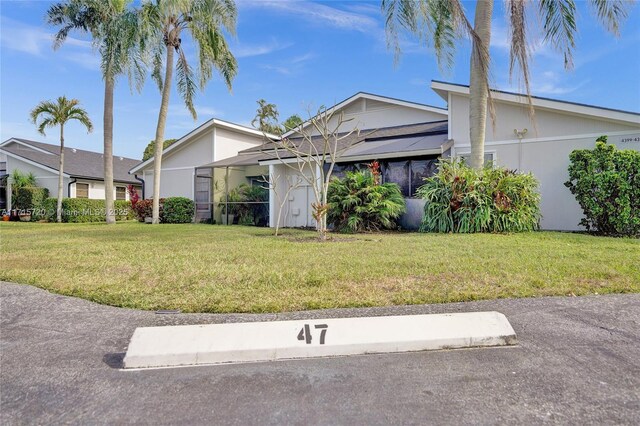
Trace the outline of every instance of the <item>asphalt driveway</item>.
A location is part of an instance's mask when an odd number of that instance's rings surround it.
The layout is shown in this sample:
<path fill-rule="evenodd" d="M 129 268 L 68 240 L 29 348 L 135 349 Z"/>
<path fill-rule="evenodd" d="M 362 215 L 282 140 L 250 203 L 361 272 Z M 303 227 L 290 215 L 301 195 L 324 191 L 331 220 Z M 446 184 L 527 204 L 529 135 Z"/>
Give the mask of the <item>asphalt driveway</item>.
<path fill-rule="evenodd" d="M 158 424 L 412 424 L 508 423 L 640 424 L 640 295 L 544 298 L 384 308 L 315 311 L 270 315 L 214 315 L 192 314 L 166 315 L 102 306 L 78 299 L 55 295 L 30 286 L 0 283 L 0 424 L 108 424 L 121 423 Z M 125 372 L 119 369 L 124 351 L 135 328 L 141 326 L 334 317 L 496 310 L 507 315 L 521 342 L 518 347 L 376 355 L 235 365 L 193 367 Z"/>

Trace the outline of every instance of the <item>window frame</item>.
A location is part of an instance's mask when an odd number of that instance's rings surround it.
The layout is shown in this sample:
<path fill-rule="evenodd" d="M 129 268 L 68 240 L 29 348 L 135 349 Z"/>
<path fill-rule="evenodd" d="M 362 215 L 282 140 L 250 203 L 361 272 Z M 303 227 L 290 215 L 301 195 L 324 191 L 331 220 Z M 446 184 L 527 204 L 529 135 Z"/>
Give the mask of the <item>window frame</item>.
<path fill-rule="evenodd" d="M 84 199 L 89 199 L 89 191 L 90 187 L 89 183 L 80 182 L 76 182 L 75 185 L 75 198 Z M 86 187 L 86 196 L 79 196 L 79 187 L 82 187 Z"/>
<path fill-rule="evenodd" d="M 127 188 L 122 186 L 116 186 L 115 189 L 115 200 L 125 200 L 126 202 L 127 196 Z M 125 198 L 118 198 L 118 190 L 123 190 L 123 197 Z"/>

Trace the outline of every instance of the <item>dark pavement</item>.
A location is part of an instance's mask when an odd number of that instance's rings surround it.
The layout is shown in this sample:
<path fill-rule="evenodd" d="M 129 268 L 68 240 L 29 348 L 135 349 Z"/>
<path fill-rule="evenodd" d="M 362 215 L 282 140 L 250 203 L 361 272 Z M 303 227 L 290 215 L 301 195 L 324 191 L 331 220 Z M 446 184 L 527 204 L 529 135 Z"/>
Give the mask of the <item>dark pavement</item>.
<path fill-rule="evenodd" d="M 30 286 L 0 283 L 0 423 L 4 425 L 20 424 L 239 424 L 493 424 L 497 423 L 640 424 L 640 294 L 507 300 L 435 305 L 317 311 L 266 315 L 216 315 L 194 314 L 165 315 L 103 306 L 78 299 L 55 295 Z M 434 313 L 495 310 L 506 314 L 519 337 L 519 347 L 358 356 L 250 364 L 130 371 L 119 370 L 124 351 L 135 328 L 141 326 L 333 317 Z"/>

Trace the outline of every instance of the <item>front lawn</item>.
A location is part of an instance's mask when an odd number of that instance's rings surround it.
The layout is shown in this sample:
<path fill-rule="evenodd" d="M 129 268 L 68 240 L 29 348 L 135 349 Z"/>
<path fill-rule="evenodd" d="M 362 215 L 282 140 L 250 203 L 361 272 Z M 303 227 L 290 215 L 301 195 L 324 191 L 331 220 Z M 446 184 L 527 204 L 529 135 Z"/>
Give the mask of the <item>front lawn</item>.
<path fill-rule="evenodd" d="M 62 294 L 81 297 L 104 304 L 143 309 L 179 309 L 186 312 L 274 312 L 306 309 L 451 302 L 495 298 L 640 292 L 640 240 L 608 238 L 577 234 L 546 232 L 505 235 L 455 235 L 404 233 L 356 235 L 332 235 L 333 241 L 321 243 L 314 240 L 315 234 L 309 231 L 285 230 L 285 236 L 274 237 L 269 229 L 233 226 L 189 225 L 147 225 L 131 222 L 108 226 L 101 224 L 48 224 L 0 222 L 0 280 L 31 284 Z"/>

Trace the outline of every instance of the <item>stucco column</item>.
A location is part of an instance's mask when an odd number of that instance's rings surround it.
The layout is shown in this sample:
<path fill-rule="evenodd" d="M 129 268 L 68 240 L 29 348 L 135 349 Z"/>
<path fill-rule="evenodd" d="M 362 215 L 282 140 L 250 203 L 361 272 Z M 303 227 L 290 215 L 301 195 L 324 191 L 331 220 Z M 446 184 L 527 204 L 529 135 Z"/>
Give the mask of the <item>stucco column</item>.
<path fill-rule="evenodd" d="M 274 190 L 274 186 L 277 182 L 274 182 L 275 178 L 275 166 L 270 164 L 269 167 L 269 225 L 270 229 L 275 227 L 276 213 L 276 206 L 277 202 L 276 198 L 276 194 Z"/>

